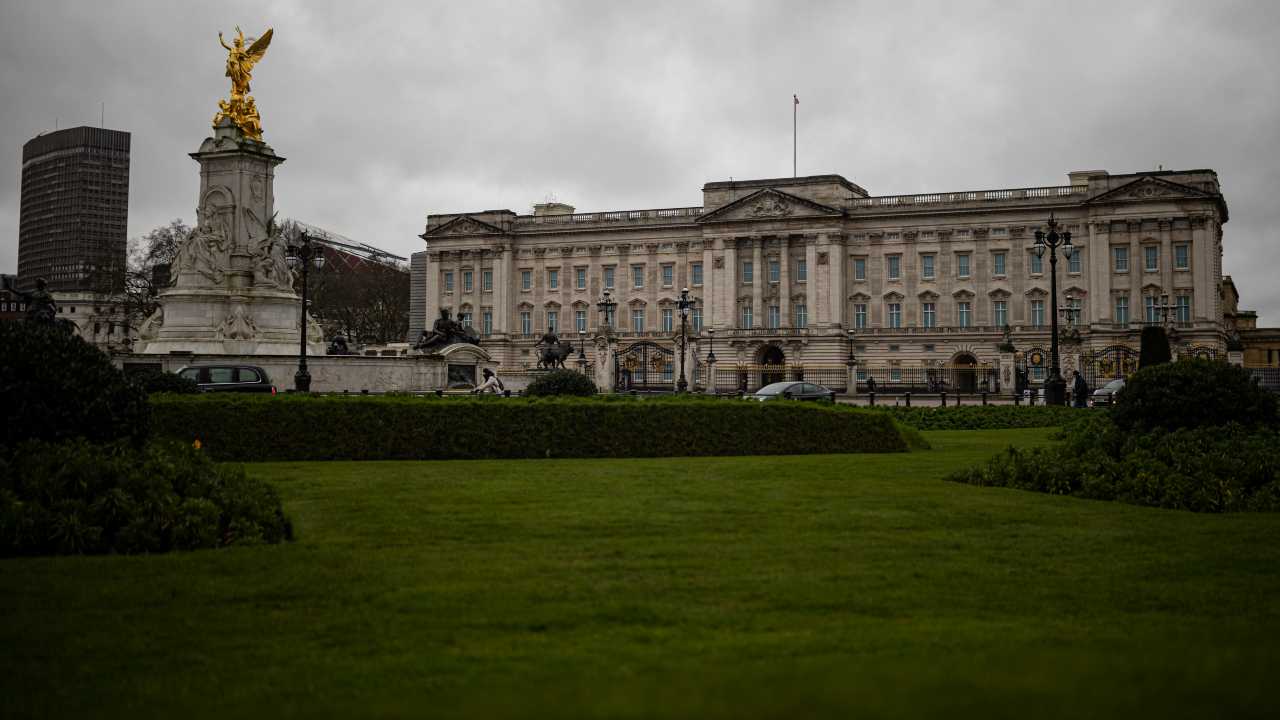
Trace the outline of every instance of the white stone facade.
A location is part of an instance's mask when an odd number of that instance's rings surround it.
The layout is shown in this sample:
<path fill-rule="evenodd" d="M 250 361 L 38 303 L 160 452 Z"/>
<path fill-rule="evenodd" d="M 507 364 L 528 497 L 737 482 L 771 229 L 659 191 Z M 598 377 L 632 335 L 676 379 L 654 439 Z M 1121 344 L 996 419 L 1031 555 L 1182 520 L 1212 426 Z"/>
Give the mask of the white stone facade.
<path fill-rule="evenodd" d="M 1034 236 L 1053 214 L 1080 250 L 1077 262 L 1057 261 L 1059 307 L 1077 306 L 1081 343 L 1063 347 L 1065 369 L 1086 355 L 1112 346 L 1138 347 L 1139 332 L 1154 306 L 1167 301 L 1181 350 L 1221 353 L 1225 339 L 1220 294 L 1223 224 L 1229 219 L 1215 171 L 1195 170 L 1111 175 L 1103 171 L 1071 173 L 1068 186 L 878 197 L 837 175 L 708 183 L 700 207 L 576 214 L 565 204 L 538 205 L 531 216 L 504 210 L 429 216 L 424 234 L 428 263 L 414 268 L 424 279 L 426 319 L 445 307 L 477 327 L 494 359 L 511 371 L 537 362 L 532 343 L 551 325 L 576 342 L 579 321 L 593 337 L 602 325 L 597 305 L 606 287 L 618 303 L 615 325 L 623 345 L 646 337 L 669 346 L 679 331 L 678 297 L 683 286 L 701 301 L 694 319 L 701 359 L 713 348 L 722 368 L 782 360 L 790 368 L 837 370 L 848 360 L 850 328 L 860 369 L 878 372 L 952 365 L 1002 366 L 1002 382 L 1009 383 L 1009 358 L 998 351 L 1005 325 L 1019 351 L 1047 350 L 1050 343 L 1050 257 L 1034 258 Z"/>

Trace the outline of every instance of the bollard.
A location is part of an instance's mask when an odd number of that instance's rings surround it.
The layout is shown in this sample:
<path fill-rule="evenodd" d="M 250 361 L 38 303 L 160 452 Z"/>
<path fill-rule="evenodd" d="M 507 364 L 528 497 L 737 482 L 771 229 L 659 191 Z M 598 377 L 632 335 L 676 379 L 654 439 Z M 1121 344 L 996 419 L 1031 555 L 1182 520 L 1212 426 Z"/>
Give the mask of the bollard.
<path fill-rule="evenodd" d="M 873 392 L 868 393 L 869 401 L 869 406 L 875 407 L 875 400 L 876 394 Z"/>
<path fill-rule="evenodd" d="M 506 388 L 503 392 L 503 396 L 506 398 L 510 398 L 511 396 L 511 390 Z"/>
<path fill-rule="evenodd" d="M 985 406 L 988 404 L 988 394 L 985 390 L 981 393 L 982 405 Z"/>
<path fill-rule="evenodd" d="M 1020 392 L 1015 392 L 1014 397 L 1014 402 L 1015 406 L 1020 406 L 1022 397 Z"/>
<path fill-rule="evenodd" d="M 940 392 L 941 407 L 947 407 L 947 394 L 945 390 Z"/>
<path fill-rule="evenodd" d="M 443 396 L 443 390 L 439 389 L 435 389 L 435 394 L 438 398 Z"/>
<path fill-rule="evenodd" d="M 911 405 L 911 395 L 910 391 L 906 391 L 904 395 L 905 401 L 905 406 L 909 408 Z"/>

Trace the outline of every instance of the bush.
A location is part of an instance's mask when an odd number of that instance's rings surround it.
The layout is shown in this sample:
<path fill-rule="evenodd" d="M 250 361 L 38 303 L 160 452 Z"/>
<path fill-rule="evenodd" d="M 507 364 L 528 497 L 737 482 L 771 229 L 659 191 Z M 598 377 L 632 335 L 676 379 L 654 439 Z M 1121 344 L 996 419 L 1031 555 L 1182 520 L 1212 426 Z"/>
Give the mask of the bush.
<path fill-rule="evenodd" d="M 124 441 L 99 445 L 78 439 L 57 443 L 34 441 L 23 444 L 10 458 L 0 460 L 0 556 L 50 554 L 149 553 L 280 541 L 292 538 L 292 528 L 273 488 L 262 481 L 249 478 L 240 467 L 216 465 L 206 454 L 187 445 L 168 443 L 138 449 Z"/>
<path fill-rule="evenodd" d="M 1248 371 L 1219 361 L 1209 360 L 1183 360 L 1145 368 L 1132 375 L 1118 396 L 1112 415 L 1118 427 L 1125 432 L 1139 433 L 1158 428 L 1170 430 L 1176 429 L 1226 425 L 1233 422 L 1250 427 L 1273 425 L 1277 422 L 1277 401 L 1274 395 L 1258 386 Z"/>
<path fill-rule="evenodd" d="M 187 394 L 194 394 L 199 392 L 199 386 L 197 382 L 191 379 L 183 377 L 175 373 L 152 370 L 133 374 L 128 377 L 130 381 L 141 388 L 148 394 L 166 393 Z"/>
<path fill-rule="evenodd" d="M 97 443 L 124 438 L 139 446 L 148 435 L 149 411 L 144 391 L 128 382 L 122 371 L 114 367 L 106 355 L 81 339 L 56 327 L 48 327 L 26 322 L 0 322 L 0 404 L 6 415 L 3 433 L 0 437 L 0 454 L 24 441 L 36 439 L 52 441 L 81 437 Z"/>
<path fill-rule="evenodd" d="M 986 464 L 954 473 L 946 479 L 977 485 L 1007 487 L 1197 512 L 1280 511 L 1280 435 L 1271 430 L 1252 432 L 1239 425 L 1153 432 L 1139 435 L 1126 435 L 1101 413 L 1064 433 L 1064 445 L 1023 451 L 1011 447 Z"/>
<path fill-rule="evenodd" d="M 647 457 L 907 451 L 908 445 L 888 414 L 846 407 L 784 402 L 757 403 L 738 400 L 673 399 L 669 400 L 582 398 L 467 398 L 264 396 L 170 395 L 151 398 L 157 433 L 189 443 L 198 438 L 214 458 L 246 461 L 596 457 Z"/>
<path fill-rule="evenodd" d="M 1172 358 L 1168 338 L 1164 328 L 1156 325 L 1147 325 L 1141 330 L 1140 343 L 1139 369 L 1172 362 Z"/>
<path fill-rule="evenodd" d="M 1078 410 L 1064 406 L 1049 406 L 975 405 L 954 407 L 912 407 L 892 406 L 876 407 L 877 411 L 889 413 L 899 422 L 920 430 L 964 430 L 1051 427 L 1062 425 L 1081 414 Z"/>
<path fill-rule="evenodd" d="M 546 396 L 592 396 L 598 393 L 598 389 L 594 382 L 584 374 L 570 370 L 554 370 L 539 376 L 528 385 L 524 394 L 531 397 Z"/>

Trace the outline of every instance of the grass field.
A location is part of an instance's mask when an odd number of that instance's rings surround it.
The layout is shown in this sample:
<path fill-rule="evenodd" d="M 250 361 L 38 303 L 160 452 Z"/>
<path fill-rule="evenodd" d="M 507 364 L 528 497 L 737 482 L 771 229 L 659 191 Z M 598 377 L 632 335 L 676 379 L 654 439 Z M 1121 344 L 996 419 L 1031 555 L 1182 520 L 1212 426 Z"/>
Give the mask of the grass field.
<path fill-rule="evenodd" d="M 1280 657 L 1280 516 L 1205 516 L 940 482 L 945 471 L 989 456 L 1010 442 L 1024 446 L 1045 442 L 1047 430 L 925 433 L 935 450 L 901 455 L 417 463 L 281 463 L 250 466 L 279 488 L 300 535 L 293 545 L 153 556 L 0 560 L 0 717 L 53 716 L 777 717 L 945 715 L 949 717 L 1275 717 L 1280 708 L 1274 683 Z"/>

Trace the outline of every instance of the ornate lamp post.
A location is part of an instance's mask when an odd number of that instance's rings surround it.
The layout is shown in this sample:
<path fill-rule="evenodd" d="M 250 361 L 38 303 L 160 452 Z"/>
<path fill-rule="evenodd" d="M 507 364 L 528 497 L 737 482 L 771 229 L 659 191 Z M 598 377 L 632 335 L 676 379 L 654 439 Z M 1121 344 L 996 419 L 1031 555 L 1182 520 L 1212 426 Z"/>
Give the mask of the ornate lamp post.
<path fill-rule="evenodd" d="M 688 387 L 685 368 L 685 359 L 687 352 L 687 333 L 688 319 L 690 311 L 697 301 L 689 296 L 689 288 L 682 288 L 678 306 L 681 318 L 680 346 L 681 350 L 680 363 L 680 375 L 677 385 L 677 392 L 683 393 L 687 391 Z"/>
<path fill-rule="evenodd" d="M 1046 404 L 1055 405 L 1063 405 L 1065 401 L 1065 392 L 1066 380 L 1061 376 L 1059 353 L 1058 324 L 1058 309 L 1056 283 L 1056 267 L 1059 248 L 1064 258 L 1069 260 L 1076 249 L 1071 242 L 1071 235 L 1070 231 L 1057 232 L 1058 224 L 1052 214 L 1048 221 L 1049 232 L 1035 231 L 1035 253 L 1042 259 L 1047 250 L 1049 254 L 1051 269 L 1051 300 L 1050 317 L 1052 325 L 1051 330 L 1051 361 L 1050 376 L 1045 383 L 1045 396 Z"/>
<path fill-rule="evenodd" d="M 607 289 L 603 291 L 602 300 L 596 304 L 601 314 L 602 322 L 602 330 L 607 334 L 612 328 L 614 313 L 617 303 L 611 299 L 611 291 Z"/>
<path fill-rule="evenodd" d="M 308 294 L 308 270 L 313 265 L 318 270 L 324 266 L 325 260 L 322 245 L 312 243 L 313 238 L 304 230 L 298 237 L 298 242 L 287 247 L 287 261 L 290 268 L 301 273 L 300 334 L 299 363 L 295 378 L 295 389 L 299 392 L 310 392 L 311 377 L 307 367 L 307 316 Z"/>

